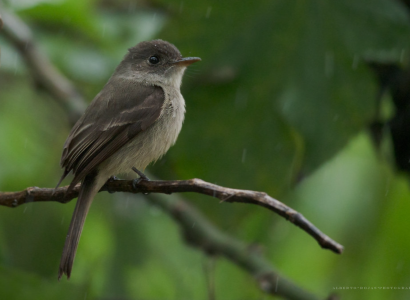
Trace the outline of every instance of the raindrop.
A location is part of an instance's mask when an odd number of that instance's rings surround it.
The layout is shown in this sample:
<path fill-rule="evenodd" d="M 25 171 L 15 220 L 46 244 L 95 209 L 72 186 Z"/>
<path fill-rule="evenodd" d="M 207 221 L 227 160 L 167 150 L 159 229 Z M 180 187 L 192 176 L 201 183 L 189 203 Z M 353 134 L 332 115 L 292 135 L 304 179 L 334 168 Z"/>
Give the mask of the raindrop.
<path fill-rule="evenodd" d="M 179 9 L 179 12 L 182 13 L 183 11 L 184 4 L 183 1 L 181 1 Z"/>
<path fill-rule="evenodd" d="M 242 160 L 241 160 L 243 164 L 245 162 L 247 150 L 245 147 L 243 150 L 242 156 Z"/>
<path fill-rule="evenodd" d="M 61 225 L 65 224 L 64 223 L 65 217 L 63 217 L 61 221 Z"/>
<path fill-rule="evenodd" d="M 359 57 L 356 53 L 353 58 L 352 67 L 352 69 L 357 69 L 357 68 L 359 61 Z"/>
<path fill-rule="evenodd" d="M 279 276 L 276 276 L 275 292 L 276 294 L 277 292 L 278 284 L 279 280 Z"/>
<path fill-rule="evenodd" d="M 334 69 L 334 56 L 332 52 L 326 52 L 325 57 L 325 73 L 326 77 L 330 77 L 333 75 Z"/>
<path fill-rule="evenodd" d="M 405 55 L 405 49 L 402 49 L 400 55 L 400 63 L 403 63 Z"/>
<path fill-rule="evenodd" d="M 23 213 L 25 213 L 27 209 L 27 206 L 26 206 L 23 211 Z"/>
<path fill-rule="evenodd" d="M 403 268 L 404 263 L 402 260 L 398 262 L 396 268 L 396 269 L 399 273 Z"/>
<path fill-rule="evenodd" d="M 247 94 L 245 90 L 241 88 L 238 88 L 236 92 L 235 103 L 235 107 L 238 109 L 245 109 L 247 106 Z"/>
<path fill-rule="evenodd" d="M 210 16 L 212 9 L 212 8 L 210 5 L 207 9 L 205 17 L 208 19 Z"/>
<path fill-rule="evenodd" d="M 147 192 L 143 192 L 143 195 L 149 195 L 151 193 Z"/>
<path fill-rule="evenodd" d="M 16 75 L 17 71 L 17 59 L 18 61 L 17 53 L 14 54 L 13 67 L 14 71 L 14 75 Z"/>

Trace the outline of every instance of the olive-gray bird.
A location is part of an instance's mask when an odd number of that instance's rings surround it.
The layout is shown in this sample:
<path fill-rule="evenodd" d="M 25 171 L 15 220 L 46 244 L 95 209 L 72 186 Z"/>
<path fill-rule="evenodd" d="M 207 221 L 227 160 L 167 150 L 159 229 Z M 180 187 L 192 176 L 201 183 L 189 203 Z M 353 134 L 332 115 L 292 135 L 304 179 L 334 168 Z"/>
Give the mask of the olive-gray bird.
<path fill-rule="evenodd" d="M 72 190 L 77 183 L 81 182 L 81 187 L 66 239 L 60 264 L 58 278 L 65 274 L 70 278 L 72 267 L 83 226 L 94 196 L 111 176 L 130 172 L 133 166 L 142 172 L 149 163 L 161 158 L 175 142 L 183 124 L 185 109 L 185 102 L 180 90 L 183 75 L 187 66 L 201 59 L 196 57 L 182 58 L 180 51 L 173 45 L 161 39 L 140 43 L 130 49 L 102 90 L 94 99 L 72 129 L 64 145 L 60 164 L 65 170 L 57 186 L 72 170 L 74 177 L 67 191 Z"/>

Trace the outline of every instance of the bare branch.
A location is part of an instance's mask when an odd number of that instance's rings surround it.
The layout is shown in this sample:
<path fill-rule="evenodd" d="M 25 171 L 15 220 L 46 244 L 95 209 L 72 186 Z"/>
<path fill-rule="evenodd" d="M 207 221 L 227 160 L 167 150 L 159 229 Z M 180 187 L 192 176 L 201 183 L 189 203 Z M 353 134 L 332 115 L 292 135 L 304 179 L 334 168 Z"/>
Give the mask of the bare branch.
<path fill-rule="evenodd" d="M 264 207 L 280 215 L 305 231 L 313 237 L 319 244 L 322 248 L 329 249 L 336 253 L 340 254 L 343 250 L 343 246 L 334 241 L 323 233 L 298 212 L 279 201 L 262 192 L 227 188 L 206 182 L 200 179 L 192 179 L 188 180 L 168 181 L 142 181 L 134 188 L 132 180 L 111 180 L 106 183 L 101 190 L 110 192 L 147 193 L 163 193 L 167 194 L 185 192 L 194 192 L 211 196 L 219 199 L 223 202 L 236 202 L 254 204 Z M 19 192 L 6 192 L 0 193 L 0 205 L 11 207 L 15 207 L 29 202 L 46 201 L 53 201 L 63 203 L 67 202 L 78 196 L 79 184 L 70 193 L 65 194 L 67 187 L 62 187 L 57 189 L 43 188 L 31 187 Z"/>
<path fill-rule="evenodd" d="M 3 10 L 2 15 L 4 22 L 4 27 L 1 32 L 8 40 L 20 53 L 24 60 L 36 83 L 52 96 L 55 99 L 67 110 L 70 122 L 74 124 L 82 114 L 86 107 L 86 103 L 71 82 L 66 79 L 50 62 L 46 56 L 42 53 L 34 42 L 32 34 L 29 27 L 16 16 L 9 12 Z"/>
<path fill-rule="evenodd" d="M 244 243 L 223 232 L 208 221 L 201 213 L 176 195 L 169 196 L 158 194 L 153 194 L 149 196 L 149 203 L 157 206 L 173 217 L 176 222 L 180 227 L 185 240 L 192 246 L 200 249 L 210 256 L 222 256 L 231 261 L 247 272 L 252 275 L 260 289 L 266 293 L 272 295 L 279 295 L 286 299 L 305 300 L 314 300 L 319 298 L 296 285 L 288 279 L 282 276 L 273 268 L 268 260 L 263 257 L 263 253 L 257 245 Z"/>

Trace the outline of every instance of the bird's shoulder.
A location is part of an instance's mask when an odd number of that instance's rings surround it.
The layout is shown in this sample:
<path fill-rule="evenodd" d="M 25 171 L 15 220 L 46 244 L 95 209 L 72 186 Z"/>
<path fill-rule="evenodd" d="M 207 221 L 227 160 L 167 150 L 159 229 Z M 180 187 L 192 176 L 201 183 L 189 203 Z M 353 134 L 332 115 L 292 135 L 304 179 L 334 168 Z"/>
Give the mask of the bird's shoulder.
<path fill-rule="evenodd" d="M 72 170 L 75 172 L 82 168 L 87 161 L 112 143 L 116 144 L 115 148 L 120 147 L 127 142 L 133 137 L 150 126 L 160 117 L 165 98 L 164 90 L 159 86 L 150 86 L 135 82 L 111 82 L 109 81 L 100 93 L 96 96 L 87 109 L 84 114 L 74 126 L 71 131 L 64 145 L 63 151 L 60 163 L 62 167 L 65 167 L 67 172 Z M 123 136 L 118 143 L 118 136 Z"/>

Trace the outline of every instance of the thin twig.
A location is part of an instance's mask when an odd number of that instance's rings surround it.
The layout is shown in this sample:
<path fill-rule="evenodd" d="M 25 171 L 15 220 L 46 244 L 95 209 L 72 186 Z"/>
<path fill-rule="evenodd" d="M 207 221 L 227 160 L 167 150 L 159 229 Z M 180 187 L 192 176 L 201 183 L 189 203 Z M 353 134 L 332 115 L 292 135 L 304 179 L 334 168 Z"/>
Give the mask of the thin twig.
<path fill-rule="evenodd" d="M 39 49 L 34 41 L 30 28 L 21 20 L 15 15 L 2 9 L 2 15 L 4 24 L 4 28 L 0 31 L 14 47 L 18 50 L 25 61 L 26 65 L 37 85 L 47 92 L 63 106 L 68 113 L 70 123 L 74 124 L 82 114 L 86 107 L 86 103 L 79 92 L 76 89 L 73 84 L 62 75 Z"/>
<path fill-rule="evenodd" d="M 253 204 L 264 207 L 280 215 L 302 229 L 313 237 L 319 244 L 322 248 L 329 249 L 336 253 L 340 254 L 343 250 L 343 246 L 334 241 L 318 229 L 301 214 L 277 200 L 262 192 L 228 188 L 209 183 L 199 179 L 192 179 L 188 180 L 168 181 L 141 181 L 134 189 L 132 180 L 109 180 L 103 187 L 101 191 L 139 193 L 163 193 L 168 194 L 186 192 L 194 192 L 211 196 L 227 202 L 235 202 Z M 65 203 L 78 196 L 79 185 L 69 193 L 65 194 L 67 187 L 62 187 L 57 189 L 43 188 L 31 187 L 19 192 L 6 192 L 0 193 L 0 205 L 11 207 L 15 207 L 29 202 L 46 201 L 52 201 Z"/>

